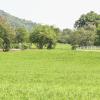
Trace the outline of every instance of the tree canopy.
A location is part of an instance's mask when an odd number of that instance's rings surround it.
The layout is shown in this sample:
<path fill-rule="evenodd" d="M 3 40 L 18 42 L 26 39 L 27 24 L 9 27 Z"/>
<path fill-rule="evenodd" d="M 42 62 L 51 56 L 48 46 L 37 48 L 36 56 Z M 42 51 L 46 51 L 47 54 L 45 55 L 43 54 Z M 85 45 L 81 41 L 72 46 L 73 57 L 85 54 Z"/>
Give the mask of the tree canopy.
<path fill-rule="evenodd" d="M 1 46 L 3 49 L 3 51 L 8 51 L 10 48 L 10 41 L 14 39 L 13 38 L 15 34 L 14 30 L 13 30 L 9 24 L 7 22 L 5 18 L 1 17 L 0 18 L 0 38 Z"/>
<path fill-rule="evenodd" d="M 75 22 L 74 27 L 77 28 L 85 27 L 90 25 L 95 26 L 97 27 L 100 22 L 100 15 L 92 11 L 86 14 L 81 15 L 81 17 Z"/>
<path fill-rule="evenodd" d="M 31 42 L 36 44 L 37 48 L 41 49 L 45 46 L 49 49 L 54 48 L 55 45 L 57 40 L 57 34 L 53 27 L 52 26 L 44 25 L 38 25 L 33 31 L 30 36 L 30 40 Z"/>

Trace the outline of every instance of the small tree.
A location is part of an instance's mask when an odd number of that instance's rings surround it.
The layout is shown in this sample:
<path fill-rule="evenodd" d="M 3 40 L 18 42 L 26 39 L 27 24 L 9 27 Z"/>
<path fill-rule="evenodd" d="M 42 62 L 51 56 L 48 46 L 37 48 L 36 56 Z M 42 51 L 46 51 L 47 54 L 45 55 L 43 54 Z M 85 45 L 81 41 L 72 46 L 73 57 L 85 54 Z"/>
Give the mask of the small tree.
<path fill-rule="evenodd" d="M 3 44 L 3 50 L 4 52 L 9 51 L 10 47 L 10 39 L 9 41 L 8 37 L 4 37 Z"/>
<path fill-rule="evenodd" d="M 35 43 L 37 47 L 37 48 L 42 49 L 43 49 L 44 45 L 45 46 L 49 49 L 52 49 L 56 43 L 57 39 L 57 35 L 54 29 L 51 27 L 47 25 L 38 25 L 33 31 L 30 36 L 30 39 L 31 43 Z"/>
<path fill-rule="evenodd" d="M 100 46 L 100 24 L 97 29 L 97 32 L 95 41 L 95 45 Z"/>
<path fill-rule="evenodd" d="M 4 39 L 0 38 L 0 48 L 3 48 L 3 40 Z"/>
<path fill-rule="evenodd" d="M 5 18 L 1 17 L 0 18 L 0 37 L 1 41 L 0 39 L 1 43 L 1 47 L 3 48 L 3 51 L 9 51 L 10 47 L 10 42 L 14 39 L 11 37 L 13 37 L 15 32 L 7 22 Z"/>
<path fill-rule="evenodd" d="M 15 42 L 18 43 L 22 43 L 26 41 L 28 41 L 28 36 L 29 38 L 28 34 L 29 36 L 28 31 L 24 28 L 19 28 L 17 29 L 16 29 Z"/>

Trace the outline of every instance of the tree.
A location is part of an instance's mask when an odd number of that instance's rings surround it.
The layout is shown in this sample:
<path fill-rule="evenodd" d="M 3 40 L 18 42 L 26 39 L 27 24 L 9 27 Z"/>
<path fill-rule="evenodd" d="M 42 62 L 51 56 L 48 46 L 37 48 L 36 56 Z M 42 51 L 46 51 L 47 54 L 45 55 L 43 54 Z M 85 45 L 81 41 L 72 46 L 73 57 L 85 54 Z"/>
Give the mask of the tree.
<path fill-rule="evenodd" d="M 43 49 L 44 45 L 45 47 L 46 45 L 47 49 L 51 49 L 54 48 L 55 45 L 57 40 L 57 35 L 53 27 L 46 25 L 38 25 L 33 31 L 30 35 L 30 42 L 36 44 L 37 48 L 42 49 Z"/>
<path fill-rule="evenodd" d="M 75 22 L 74 27 L 77 28 L 82 28 L 83 26 L 83 28 L 91 25 L 94 26 L 96 26 L 97 27 L 100 22 L 100 15 L 99 15 L 96 13 L 92 11 L 86 14 L 81 15 L 81 17 Z"/>
<path fill-rule="evenodd" d="M 3 50 L 4 52 L 9 51 L 10 47 L 10 41 L 8 37 L 4 37 L 3 42 Z"/>
<path fill-rule="evenodd" d="M 1 45 L 3 46 L 1 46 L 3 49 L 3 51 L 9 51 L 10 47 L 10 43 L 12 40 L 12 36 L 14 36 L 14 31 L 11 27 L 7 22 L 5 18 L 1 17 L 0 18 L 0 37 Z"/>
<path fill-rule="evenodd" d="M 68 43 L 68 40 L 69 36 L 72 32 L 72 30 L 67 28 L 65 29 L 63 29 L 63 30 L 59 36 L 59 42 L 62 43 Z"/>
<path fill-rule="evenodd" d="M 76 47 L 74 46 L 87 46 L 94 45 L 94 43 L 96 35 L 95 31 L 87 30 L 86 30 L 82 28 L 77 30 L 76 30 L 71 34 L 70 35 L 69 42 L 72 46 Z"/>
<path fill-rule="evenodd" d="M 20 43 L 27 42 L 29 37 L 29 33 L 28 33 L 27 29 L 23 28 L 19 28 L 17 29 L 16 30 L 15 42 L 17 43 Z"/>
<path fill-rule="evenodd" d="M 3 40 L 4 39 L 0 38 L 0 48 L 3 48 Z"/>
<path fill-rule="evenodd" d="M 100 46 L 100 25 L 98 25 L 97 32 L 96 36 L 95 43 L 96 46 Z"/>
<path fill-rule="evenodd" d="M 76 33 L 79 32 L 80 34 L 80 36 L 78 40 L 77 38 L 78 43 L 79 46 L 83 46 L 94 45 L 96 45 L 100 43 L 99 39 L 100 41 L 99 37 L 100 38 L 99 34 L 100 34 L 99 28 L 98 27 L 100 23 L 100 15 L 92 11 L 86 14 L 84 14 L 75 22 L 74 26 L 77 30 Z M 77 35 L 75 36 L 77 37 Z"/>

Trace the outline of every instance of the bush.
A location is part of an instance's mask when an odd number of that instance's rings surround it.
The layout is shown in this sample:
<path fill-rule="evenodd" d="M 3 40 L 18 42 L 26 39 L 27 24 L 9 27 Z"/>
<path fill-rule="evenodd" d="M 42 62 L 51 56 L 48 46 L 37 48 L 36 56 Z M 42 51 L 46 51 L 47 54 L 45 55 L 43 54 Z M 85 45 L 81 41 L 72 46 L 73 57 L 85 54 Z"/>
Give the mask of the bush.
<path fill-rule="evenodd" d="M 19 44 L 11 44 L 11 48 L 20 49 Z"/>
<path fill-rule="evenodd" d="M 30 48 L 28 47 L 30 46 L 26 44 L 22 44 L 22 49 L 21 47 L 22 50 Z"/>
<path fill-rule="evenodd" d="M 77 50 L 75 49 L 79 46 L 77 45 L 72 45 L 72 50 Z"/>
<path fill-rule="evenodd" d="M 3 40 L 4 39 L 0 38 L 0 48 L 3 48 Z"/>
<path fill-rule="evenodd" d="M 10 39 L 9 41 L 8 37 L 5 37 L 3 40 L 3 51 L 6 52 L 10 50 Z"/>

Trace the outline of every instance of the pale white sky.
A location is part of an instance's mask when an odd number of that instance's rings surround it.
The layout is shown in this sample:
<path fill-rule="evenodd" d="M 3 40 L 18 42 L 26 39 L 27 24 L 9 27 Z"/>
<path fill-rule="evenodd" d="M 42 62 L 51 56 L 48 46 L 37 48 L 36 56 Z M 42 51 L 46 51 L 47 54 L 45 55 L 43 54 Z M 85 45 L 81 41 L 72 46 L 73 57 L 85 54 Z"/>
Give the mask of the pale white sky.
<path fill-rule="evenodd" d="M 92 10 L 93 11 L 98 12 L 96 13 L 100 13 L 100 0 L 0 0 L 0 9 L 5 11 L 15 16 L 22 18 L 29 19 L 27 20 L 32 20 L 33 22 L 37 22 L 45 24 L 49 24 L 52 25 L 50 24 L 57 26 L 61 28 L 73 28 L 73 25 L 76 19 L 77 20 L 80 16 L 81 14 L 86 13 Z"/>

